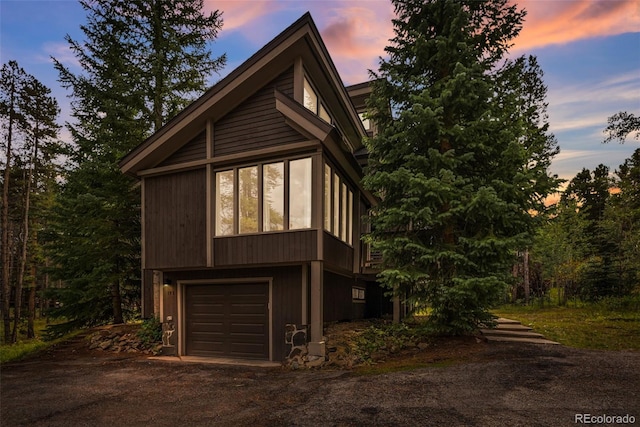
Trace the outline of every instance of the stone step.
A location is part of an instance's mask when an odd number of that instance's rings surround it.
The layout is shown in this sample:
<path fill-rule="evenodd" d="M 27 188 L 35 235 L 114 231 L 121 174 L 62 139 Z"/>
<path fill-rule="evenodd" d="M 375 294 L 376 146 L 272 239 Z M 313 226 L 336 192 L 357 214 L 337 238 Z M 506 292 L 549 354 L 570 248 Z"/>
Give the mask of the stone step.
<path fill-rule="evenodd" d="M 497 336 L 485 336 L 486 341 L 499 342 L 512 342 L 525 343 L 540 344 L 559 345 L 559 343 L 554 341 L 549 340 L 544 338 L 525 338 L 519 337 Z"/>
<path fill-rule="evenodd" d="M 491 328 L 496 330 L 513 331 L 530 331 L 533 329 L 530 327 L 519 324 L 499 324 L 495 327 L 497 328 Z"/>
<path fill-rule="evenodd" d="M 519 325 L 522 323 L 520 322 L 515 320 L 503 318 L 498 318 L 494 320 L 496 321 L 495 322 L 500 325 Z"/>
<path fill-rule="evenodd" d="M 531 332 L 531 329 L 513 330 L 506 330 L 497 328 L 495 329 L 481 329 L 480 331 L 483 335 L 488 336 L 509 337 L 532 338 L 545 338 L 542 334 Z"/>

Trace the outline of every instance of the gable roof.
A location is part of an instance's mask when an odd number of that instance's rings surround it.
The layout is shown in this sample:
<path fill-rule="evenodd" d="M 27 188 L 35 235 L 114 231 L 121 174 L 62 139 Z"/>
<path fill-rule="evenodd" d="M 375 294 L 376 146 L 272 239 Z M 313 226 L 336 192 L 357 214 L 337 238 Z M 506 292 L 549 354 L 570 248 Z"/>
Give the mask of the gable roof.
<path fill-rule="evenodd" d="M 316 64 L 318 67 L 307 67 L 306 71 L 319 87 L 320 93 L 333 92 L 335 98 L 330 108 L 346 137 L 357 150 L 361 146 L 362 137 L 366 134 L 334 64 L 308 11 L 303 16 L 268 43 L 237 68 L 208 90 L 198 99 L 184 109 L 155 133 L 122 158 L 119 165 L 123 172 L 136 177 L 139 171 L 154 167 L 204 129 L 208 120 L 218 120 L 263 86 L 293 65 L 296 58 L 301 57 L 303 64 Z"/>

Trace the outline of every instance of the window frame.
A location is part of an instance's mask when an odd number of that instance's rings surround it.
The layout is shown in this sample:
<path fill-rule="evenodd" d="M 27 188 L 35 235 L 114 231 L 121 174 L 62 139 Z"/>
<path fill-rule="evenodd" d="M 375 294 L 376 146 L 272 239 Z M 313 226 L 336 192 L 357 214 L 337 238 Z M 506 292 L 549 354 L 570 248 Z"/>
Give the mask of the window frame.
<path fill-rule="evenodd" d="M 306 71 L 303 76 L 303 88 L 302 95 L 303 93 L 302 105 L 308 110 L 312 112 L 317 116 L 326 122 L 333 125 L 334 122 L 332 114 L 330 112 L 324 99 L 320 94 L 312 80 Z M 306 98 L 305 93 L 308 86 L 312 93 L 315 97 L 315 110 L 309 108 L 306 104 Z M 323 117 L 322 110 L 326 114 L 327 118 Z"/>
<path fill-rule="evenodd" d="M 334 167 L 328 159 L 323 158 L 323 204 L 322 213 L 323 217 L 322 221 L 324 230 L 349 246 L 353 246 L 353 236 L 354 188 L 351 184 L 338 169 Z M 329 179 L 327 179 L 327 170 L 329 173 Z"/>
<path fill-rule="evenodd" d="M 269 159 L 239 164 L 231 166 L 221 166 L 214 168 L 212 175 L 213 183 L 212 188 L 214 192 L 212 208 L 214 212 L 211 216 L 214 238 L 246 236 L 254 234 L 277 233 L 299 230 L 313 230 L 314 195 L 313 181 L 314 167 L 313 154 L 307 153 L 281 158 Z M 309 158 L 311 171 L 310 188 L 310 226 L 306 228 L 289 228 L 290 214 L 290 170 L 289 166 L 290 162 Z M 284 206 L 282 230 L 265 230 L 264 223 L 264 166 L 283 162 L 283 202 Z M 239 179 L 239 170 L 252 167 L 257 167 L 258 213 L 258 232 L 240 232 Z M 232 214 L 233 223 L 231 232 L 226 234 L 219 234 L 218 222 L 219 218 L 218 209 L 219 197 L 217 189 L 217 174 L 230 171 L 233 175 L 232 188 Z"/>

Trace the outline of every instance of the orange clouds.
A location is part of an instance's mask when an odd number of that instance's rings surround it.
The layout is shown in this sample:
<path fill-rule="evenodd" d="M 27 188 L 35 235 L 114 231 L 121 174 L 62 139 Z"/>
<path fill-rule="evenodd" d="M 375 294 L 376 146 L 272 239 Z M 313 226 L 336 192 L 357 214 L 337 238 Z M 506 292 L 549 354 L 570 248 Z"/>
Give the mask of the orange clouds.
<path fill-rule="evenodd" d="M 223 11 L 223 31 L 228 31 L 240 28 L 250 33 L 251 29 L 250 23 L 257 19 L 264 20 L 271 13 L 276 11 L 281 8 L 276 0 L 222 0 L 218 1 L 205 1 L 203 10 L 208 13 L 217 10 Z"/>
<path fill-rule="evenodd" d="M 583 0 L 552 0 L 548 1 L 532 0 L 516 0 L 518 7 L 523 8 L 528 12 L 521 35 L 515 40 L 515 50 L 522 50 L 554 44 L 562 44 L 584 39 L 640 31 L 640 5 L 637 0 L 611 0 L 605 1 Z"/>
<path fill-rule="evenodd" d="M 273 29 L 274 22 L 282 22 L 282 14 L 290 14 L 292 22 L 306 11 L 310 11 L 335 62 L 346 84 L 355 83 L 369 79 L 367 69 L 377 69 L 379 56 L 384 56 L 384 49 L 393 34 L 391 20 L 394 16 L 390 0 L 335 0 L 296 2 L 285 0 L 222 0 L 204 2 L 205 10 L 219 9 L 223 11 L 224 26 L 220 37 L 234 30 L 243 32 L 244 37 L 259 46 L 284 28 Z M 640 31 L 640 5 L 637 0 L 511 0 L 528 12 L 521 35 L 515 40 L 515 53 L 533 48 L 566 43 L 588 38 Z"/>
<path fill-rule="evenodd" d="M 324 41 L 329 51 L 337 65 L 346 84 L 358 83 L 369 79 L 368 69 L 377 69 L 379 56 L 384 56 L 384 49 L 393 34 L 391 22 L 393 11 L 390 2 L 372 1 L 362 2 L 331 2 L 332 8 L 317 11 L 321 20 L 318 24 Z M 313 9 L 311 13 L 315 16 Z"/>

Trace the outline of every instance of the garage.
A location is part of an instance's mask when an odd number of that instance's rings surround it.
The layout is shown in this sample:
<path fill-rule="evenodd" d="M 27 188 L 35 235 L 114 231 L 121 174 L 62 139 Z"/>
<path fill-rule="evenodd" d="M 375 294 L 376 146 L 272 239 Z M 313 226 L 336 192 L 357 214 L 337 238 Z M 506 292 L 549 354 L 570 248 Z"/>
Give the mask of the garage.
<path fill-rule="evenodd" d="M 228 284 L 194 284 L 185 286 L 185 351 L 187 355 L 198 356 L 262 359 L 269 359 L 269 283 L 230 283 Z"/>

